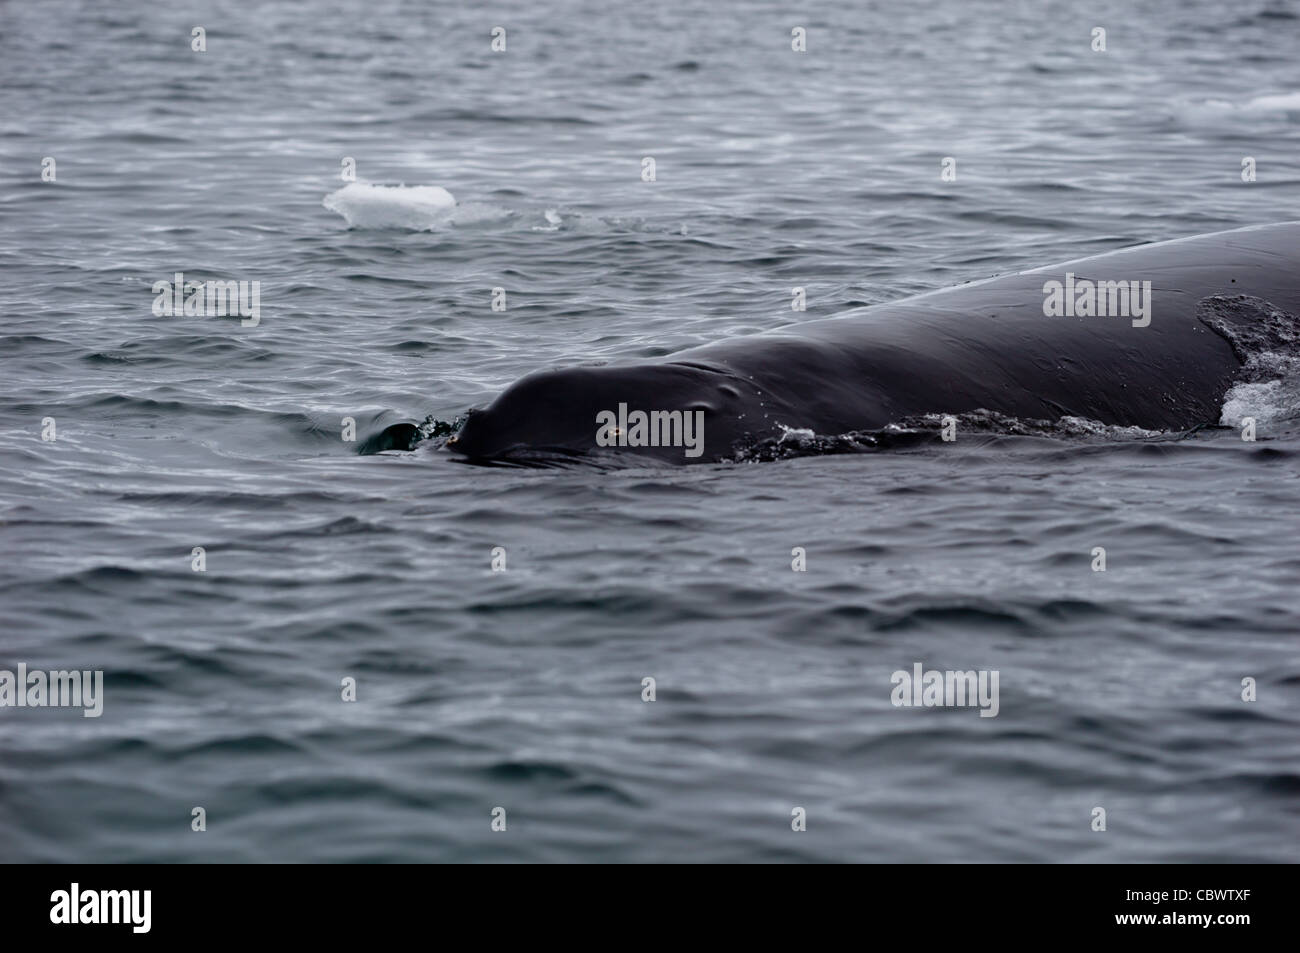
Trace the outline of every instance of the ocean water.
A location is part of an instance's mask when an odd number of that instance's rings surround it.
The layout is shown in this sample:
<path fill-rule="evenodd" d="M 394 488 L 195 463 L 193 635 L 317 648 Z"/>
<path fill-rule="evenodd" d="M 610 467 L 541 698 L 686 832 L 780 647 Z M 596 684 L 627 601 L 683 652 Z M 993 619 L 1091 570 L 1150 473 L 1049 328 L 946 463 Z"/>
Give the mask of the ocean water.
<path fill-rule="evenodd" d="M 0 707 L 0 861 L 1297 861 L 1300 837 L 1300 378 L 1293 363 L 1230 394 L 1224 419 L 1260 418 L 1257 442 L 1212 426 L 1193 435 L 971 431 L 957 453 L 931 446 L 683 468 L 531 470 L 466 466 L 430 441 L 409 452 L 357 453 L 367 439 L 398 419 L 454 423 L 521 375 L 547 366 L 644 358 L 963 282 L 1143 242 L 1300 217 L 1300 9 L 1294 2 L 843 2 L 796 8 L 757 2 L 423 4 L 418 2 L 47 2 L 0 7 L 0 668 L 103 670 L 103 712 Z M 925 669 L 998 671 L 999 712 L 894 707 L 891 673 Z M 155 281 L 259 280 L 260 320 L 155 315 Z M 808 311 L 791 312 L 791 287 L 807 288 Z M 807 52 L 791 50 L 792 28 L 806 28 Z"/>

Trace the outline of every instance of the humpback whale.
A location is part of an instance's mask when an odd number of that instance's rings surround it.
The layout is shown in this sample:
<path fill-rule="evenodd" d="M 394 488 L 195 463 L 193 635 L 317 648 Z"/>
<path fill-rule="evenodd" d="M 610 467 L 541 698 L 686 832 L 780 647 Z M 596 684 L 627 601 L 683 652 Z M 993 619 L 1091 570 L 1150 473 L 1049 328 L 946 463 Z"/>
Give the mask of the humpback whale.
<path fill-rule="evenodd" d="M 1300 315 L 1300 222 L 1288 222 L 1136 246 L 847 312 L 843 315 L 722 341 L 644 362 L 572 367 L 534 372 L 511 385 L 483 410 L 472 410 L 446 447 L 474 461 L 523 463 L 628 453 L 668 464 L 730 460 L 741 443 L 779 437 L 788 430 L 811 430 L 824 436 L 879 429 L 910 416 L 990 411 L 1016 418 L 1054 421 L 1066 416 L 1153 430 L 1180 430 L 1218 421 L 1224 395 L 1238 377 L 1247 358 L 1234 342 L 1234 325 L 1247 336 L 1278 315 Z M 691 421 L 701 424 L 692 449 L 682 438 Z"/>

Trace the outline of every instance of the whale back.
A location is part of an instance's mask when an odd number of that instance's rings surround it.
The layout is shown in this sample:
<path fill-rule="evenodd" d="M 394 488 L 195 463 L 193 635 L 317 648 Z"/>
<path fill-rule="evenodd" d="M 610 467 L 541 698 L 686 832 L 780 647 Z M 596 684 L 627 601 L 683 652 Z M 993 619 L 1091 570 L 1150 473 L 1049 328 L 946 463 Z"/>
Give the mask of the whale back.
<path fill-rule="evenodd" d="M 1300 222 L 1255 227 L 1124 249 L 852 311 L 839 316 L 710 344 L 648 362 L 572 368 L 531 375 L 511 386 L 487 410 L 469 417 L 453 449 L 485 459 L 544 449 L 573 456 L 596 452 L 596 414 L 624 404 L 636 410 L 704 410 L 705 452 L 693 460 L 675 448 L 631 446 L 619 449 L 674 463 L 726 459 L 741 441 L 778 437 L 789 428 L 829 435 L 873 429 L 920 414 L 957 414 L 984 409 L 1023 419 L 1087 418 L 1106 424 L 1177 430 L 1217 420 L 1224 395 L 1242 368 L 1242 358 L 1206 311 L 1252 322 L 1266 304 L 1291 315 L 1300 314 Z M 1107 289 L 1115 304 L 1115 282 L 1135 291 L 1126 314 L 1089 314 L 1085 305 L 1060 314 L 1066 290 Z M 1246 307 L 1220 306 L 1238 300 L 1259 303 Z M 1062 285 L 1062 294 L 1053 302 L 1052 282 Z M 1135 313 L 1145 293 L 1146 314 Z"/>

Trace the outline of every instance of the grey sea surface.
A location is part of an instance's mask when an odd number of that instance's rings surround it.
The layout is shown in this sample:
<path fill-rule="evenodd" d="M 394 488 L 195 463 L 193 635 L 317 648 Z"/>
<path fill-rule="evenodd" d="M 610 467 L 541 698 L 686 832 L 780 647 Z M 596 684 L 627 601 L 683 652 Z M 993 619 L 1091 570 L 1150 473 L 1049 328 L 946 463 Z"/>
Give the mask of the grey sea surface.
<path fill-rule="evenodd" d="M 713 3 L 119 2 L 0 4 L 0 668 L 102 670 L 104 711 L 0 707 L 0 861 L 834 861 L 1296 862 L 1300 850 L 1300 375 L 1234 390 L 1224 421 L 1257 416 L 1259 440 L 1213 425 L 1195 435 L 963 431 L 960 444 L 679 468 L 525 470 L 466 466 L 435 445 L 362 456 L 357 445 L 399 419 L 453 422 L 522 375 L 549 366 L 643 358 L 1111 248 L 1300 217 L 1300 7 L 1288 1 L 962 2 Z M 187 279 L 260 281 L 260 320 L 154 314 L 155 285 L 180 271 Z M 999 672 L 999 709 L 895 707 L 891 674 L 925 669 Z M 791 311 L 792 287 L 807 288 L 807 312 Z"/>

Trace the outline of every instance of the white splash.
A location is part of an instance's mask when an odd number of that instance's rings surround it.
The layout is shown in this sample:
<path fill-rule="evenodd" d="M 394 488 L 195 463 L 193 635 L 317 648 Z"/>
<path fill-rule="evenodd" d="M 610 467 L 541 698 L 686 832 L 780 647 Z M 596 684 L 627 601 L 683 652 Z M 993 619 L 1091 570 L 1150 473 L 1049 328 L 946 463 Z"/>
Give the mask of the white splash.
<path fill-rule="evenodd" d="M 446 223 L 456 206 L 455 198 L 446 189 L 435 186 L 386 186 L 363 183 L 350 183 L 322 199 L 324 207 L 344 217 L 350 227 L 363 229 L 394 228 L 414 230 L 427 230 Z"/>
<path fill-rule="evenodd" d="M 1257 377 L 1266 371 L 1266 376 L 1278 375 L 1274 380 L 1237 383 L 1225 395 L 1219 424 L 1231 427 L 1239 427 L 1243 418 L 1252 417 L 1259 423 L 1272 423 L 1300 419 L 1300 358 L 1267 352 L 1252 356 L 1248 365 Z"/>
<path fill-rule="evenodd" d="M 808 428 L 797 428 L 789 427 L 778 422 L 777 426 L 782 432 L 778 442 L 783 443 L 788 439 L 795 439 L 812 440 L 816 436 L 813 430 Z"/>

